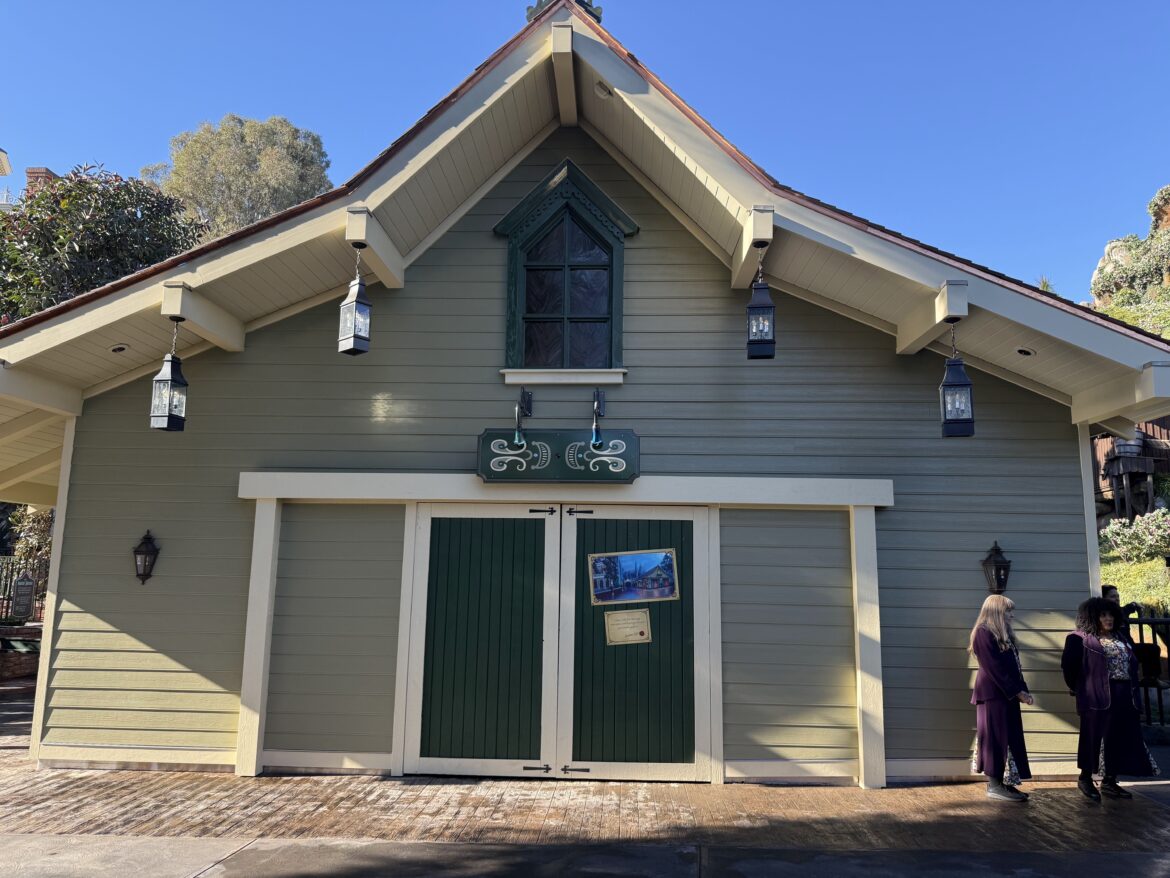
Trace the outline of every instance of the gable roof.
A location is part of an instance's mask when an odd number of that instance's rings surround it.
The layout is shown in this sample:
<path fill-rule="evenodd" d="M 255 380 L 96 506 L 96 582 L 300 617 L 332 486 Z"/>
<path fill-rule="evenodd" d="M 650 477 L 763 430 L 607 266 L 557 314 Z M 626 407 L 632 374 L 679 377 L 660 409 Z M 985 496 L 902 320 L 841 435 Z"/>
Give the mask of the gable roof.
<path fill-rule="evenodd" d="M 1170 359 L 1170 342 L 844 211 L 781 184 L 736 148 L 572 0 L 555 0 L 367 166 L 334 190 L 250 226 L 2 328 L 0 337 L 0 437 L 0 497 L 13 496 L 12 485 L 53 485 L 52 450 L 60 444 L 62 421 L 44 421 L 45 410 L 62 417 L 79 412 L 82 399 L 154 371 L 171 338 L 167 313 L 186 315 L 181 354 L 188 357 L 212 346 L 241 350 L 248 332 L 343 294 L 353 267 L 348 240 L 366 241 L 369 269 L 386 286 L 402 286 L 405 269 L 557 126 L 577 123 L 727 266 L 737 287 L 752 240 L 770 240 L 765 275 L 775 287 L 895 335 L 898 352 L 938 349 L 947 313 L 965 313 L 959 337 L 970 364 L 1069 405 L 1073 422 L 1104 421 L 1123 431 L 1127 422 L 1170 412 L 1170 384 L 1162 361 Z M 1037 357 L 1022 358 L 1016 349 L 1037 350 Z"/>

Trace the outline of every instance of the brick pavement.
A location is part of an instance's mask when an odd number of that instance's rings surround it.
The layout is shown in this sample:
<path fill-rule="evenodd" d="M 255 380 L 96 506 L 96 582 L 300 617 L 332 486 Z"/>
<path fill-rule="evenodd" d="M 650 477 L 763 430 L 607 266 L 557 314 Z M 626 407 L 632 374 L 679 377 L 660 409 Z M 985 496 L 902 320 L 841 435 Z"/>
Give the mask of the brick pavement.
<path fill-rule="evenodd" d="M 1087 803 L 1069 784 L 1032 783 L 1033 799 L 1022 806 L 988 801 L 979 784 L 921 786 L 869 791 L 853 788 L 570 781 L 529 781 L 428 777 L 397 779 L 362 776 L 299 776 L 240 778 L 228 774 L 35 769 L 27 759 L 27 702 L 0 701 L 0 825 L 6 833 L 218 838 L 354 838 L 489 844 L 556 845 L 623 843 L 689 844 L 840 851 L 1118 851 L 1162 853 L 1170 849 L 1170 809 L 1140 795 L 1130 802 Z"/>

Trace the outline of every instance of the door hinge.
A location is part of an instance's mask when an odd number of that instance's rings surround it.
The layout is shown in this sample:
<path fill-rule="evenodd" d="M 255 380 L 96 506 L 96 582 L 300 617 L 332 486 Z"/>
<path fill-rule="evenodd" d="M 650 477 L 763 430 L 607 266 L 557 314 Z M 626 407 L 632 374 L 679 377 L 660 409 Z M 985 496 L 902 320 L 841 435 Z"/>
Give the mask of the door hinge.
<path fill-rule="evenodd" d="M 568 515 L 583 515 L 594 514 L 594 511 L 589 509 L 581 509 L 574 507 L 569 507 L 566 511 Z"/>
<path fill-rule="evenodd" d="M 528 511 L 533 514 L 538 513 L 552 516 L 556 514 L 556 506 L 551 506 L 546 508 L 530 508 Z"/>
<path fill-rule="evenodd" d="M 568 763 L 562 767 L 561 771 L 564 773 L 576 772 L 579 773 L 587 773 L 592 770 L 589 768 L 571 767 Z"/>
<path fill-rule="evenodd" d="M 547 764 L 542 765 L 530 766 L 522 766 L 522 770 L 527 771 L 540 771 L 546 773 L 551 772 L 551 766 Z"/>

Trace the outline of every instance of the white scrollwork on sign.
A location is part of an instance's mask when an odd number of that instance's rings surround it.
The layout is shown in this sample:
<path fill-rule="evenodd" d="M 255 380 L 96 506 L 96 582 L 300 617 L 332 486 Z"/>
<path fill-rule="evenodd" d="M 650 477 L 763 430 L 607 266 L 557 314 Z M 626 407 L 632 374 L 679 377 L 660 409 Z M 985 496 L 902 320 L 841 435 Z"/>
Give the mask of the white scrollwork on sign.
<path fill-rule="evenodd" d="M 515 472 L 522 472 L 530 468 L 535 471 L 546 468 L 552 460 L 551 450 L 546 442 L 531 442 L 526 445 L 518 447 L 513 445 L 506 439 L 496 439 L 491 442 L 490 449 L 496 456 L 491 459 L 489 465 L 494 472 L 505 472 L 509 464 L 515 464 Z"/>
<path fill-rule="evenodd" d="M 576 442 L 569 445 L 566 450 L 566 463 L 575 470 L 584 470 L 587 466 L 590 471 L 598 472 L 602 466 L 608 466 L 610 473 L 620 473 L 626 469 L 626 462 L 619 456 L 626 451 L 627 445 L 623 440 L 611 440 L 600 449 L 596 449 L 588 442 Z"/>

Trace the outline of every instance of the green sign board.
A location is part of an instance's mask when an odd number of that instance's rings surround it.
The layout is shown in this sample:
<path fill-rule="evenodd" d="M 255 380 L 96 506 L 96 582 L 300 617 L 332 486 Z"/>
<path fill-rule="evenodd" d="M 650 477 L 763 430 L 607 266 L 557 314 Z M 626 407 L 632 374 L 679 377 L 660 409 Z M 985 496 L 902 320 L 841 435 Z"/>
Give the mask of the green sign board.
<path fill-rule="evenodd" d="M 591 445 L 591 430 L 568 430 L 528 429 L 524 431 L 524 446 L 514 445 L 515 433 L 510 429 L 488 429 L 479 436 L 478 473 L 486 483 L 580 482 L 585 483 L 631 483 L 638 477 L 640 452 L 638 435 L 628 430 L 603 430 L 600 446 Z"/>

